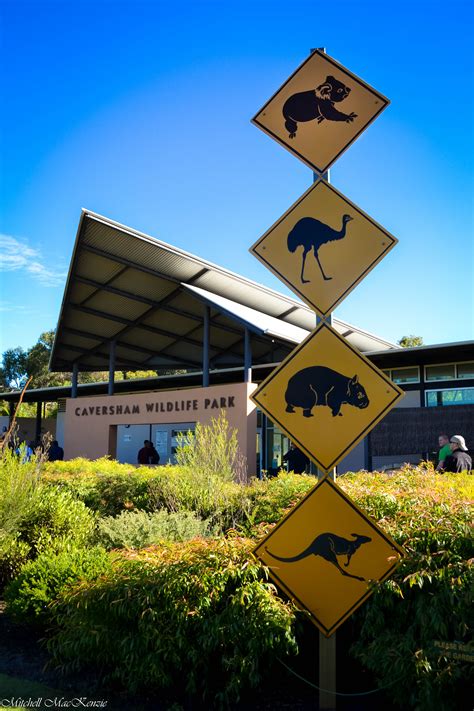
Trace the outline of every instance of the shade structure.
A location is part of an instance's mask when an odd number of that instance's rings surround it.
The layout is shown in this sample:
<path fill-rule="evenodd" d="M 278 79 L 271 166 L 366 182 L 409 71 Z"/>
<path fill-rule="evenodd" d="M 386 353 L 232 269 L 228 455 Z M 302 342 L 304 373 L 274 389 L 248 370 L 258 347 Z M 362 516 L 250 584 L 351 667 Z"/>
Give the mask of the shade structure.
<path fill-rule="evenodd" d="M 211 368 L 227 368 L 242 364 L 244 356 L 245 328 L 252 332 L 252 361 L 254 365 L 278 362 L 315 327 L 315 315 L 305 304 L 154 238 L 87 210 L 82 210 L 50 361 L 50 370 L 69 372 L 75 366 L 82 371 L 106 370 L 109 366 L 110 343 L 115 342 L 115 368 L 133 370 L 202 369 L 205 308 L 209 314 L 209 360 Z M 336 319 L 333 326 L 361 351 L 387 349 L 395 345 Z"/>

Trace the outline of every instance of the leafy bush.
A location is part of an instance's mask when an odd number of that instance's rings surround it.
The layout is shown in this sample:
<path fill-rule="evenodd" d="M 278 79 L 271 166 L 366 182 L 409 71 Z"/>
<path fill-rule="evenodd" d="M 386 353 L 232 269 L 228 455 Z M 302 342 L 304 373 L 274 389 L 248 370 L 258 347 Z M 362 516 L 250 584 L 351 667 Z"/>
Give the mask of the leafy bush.
<path fill-rule="evenodd" d="M 24 564 L 28 561 L 31 548 L 29 544 L 19 539 L 17 535 L 13 534 L 7 534 L 0 537 L 0 592 L 3 590 L 4 586 L 18 574 Z"/>
<path fill-rule="evenodd" d="M 176 451 L 176 460 L 179 466 L 191 469 L 198 476 L 213 479 L 217 478 L 226 481 L 245 481 L 247 477 L 242 464 L 242 459 L 239 455 L 237 429 L 231 429 L 224 410 L 221 410 L 217 418 L 212 418 L 209 424 L 196 423 L 194 431 L 178 434 L 178 445 Z"/>
<path fill-rule="evenodd" d="M 102 518 L 98 524 L 98 540 L 106 549 L 117 548 L 143 548 L 162 540 L 171 541 L 184 541 L 196 537 L 202 537 L 210 535 L 210 528 L 208 522 L 200 520 L 193 512 L 184 511 L 173 513 L 165 511 L 150 513 L 142 511 L 124 511 L 117 518 L 111 517 Z"/>
<path fill-rule="evenodd" d="M 293 608 L 279 599 L 273 586 L 266 581 L 263 568 L 250 558 L 251 543 L 245 539 L 215 540 L 208 539 L 179 544 L 169 544 L 124 554 L 121 562 L 115 562 L 113 571 L 92 583 L 84 583 L 63 592 L 54 608 L 56 621 L 61 628 L 47 644 L 57 662 L 67 668 L 80 668 L 93 664 L 109 671 L 108 679 L 118 680 L 133 692 L 139 689 L 174 689 L 177 694 L 185 692 L 195 698 L 202 698 L 209 707 L 216 708 L 238 698 L 242 687 L 258 685 L 263 674 L 268 671 L 275 657 L 288 655 L 297 649 L 292 631 Z"/>
<path fill-rule="evenodd" d="M 40 554 L 36 560 L 26 563 L 19 574 L 5 589 L 5 598 L 7 605 L 7 610 L 16 621 L 40 625 L 44 624 L 50 620 L 50 611 L 49 606 L 66 587 L 81 580 L 93 580 L 110 569 L 111 565 L 108 555 L 103 548 L 97 547 L 87 549 L 74 547 L 64 549 L 58 553 L 46 551 Z"/>
<path fill-rule="evenodd" d="M 0 459 L 0 539 L 3 535 L 16 533 L 19 522 L 33 510 L 36 504 L 36 496 L 40 486 L 39 462 L 34 455 L 30 460 L 24 462 L 7 446 L 2 449 Z"/>
<path fill-rule="evenodd" d="M 87 508 L 83 502 L 79 501 L 69 492 L 52 487 L 43 487 L 37 495 L 34 510 L 30 510 L 22 519 L 18 526 L 19 535 L 21 539 L 30 545 L 34 553 L 40 552 L 46 548 L 54 546 L 59 547 L 65 542 L 73 542 L 78 545 L 85 544 L 89 541 L 93 533 L 95 525 L 95 517 Z"/>
<path fill-rule="evenodd" d="M 454 640 L 467 645 L 472 601 L 474 544 L 471 533 L 473 480 L 468 474 L 438 475 L 431 470 L 405 468 L 393 476 L 377 474 L 353 475 L 339 480 L 347 493 L 382 525 L 405 549 L 407 555 L 390 580 L 379 586 L 369 603 L 356 613 L 354 620 L 359 629 L 353 652 L 378 678 L 381 685 L 389 685 L 389 693 L 402 708 L 446 711 L 463 707 L 463 694 L 467 693 L 472 675 L 472 664 L 459 658 L 451 658 L 442 649 Z"/>

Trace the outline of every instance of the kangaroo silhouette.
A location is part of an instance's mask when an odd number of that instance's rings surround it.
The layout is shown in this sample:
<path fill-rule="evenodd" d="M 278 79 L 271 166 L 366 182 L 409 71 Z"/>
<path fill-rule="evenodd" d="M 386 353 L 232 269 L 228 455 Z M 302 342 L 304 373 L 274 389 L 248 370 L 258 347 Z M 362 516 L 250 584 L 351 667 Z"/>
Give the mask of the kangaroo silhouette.
<path fill-rule="evenodd" d="M 352 533 L 354 540 L 349 540 L 330 532 L 326 532 L 317 536 L 307 548 L 297 555 L 290 557 L 282 557 L 272 553 L 265 546 L 265 549 L 270 556 L 282 562 L 289 563 L 297 562 L 306 558 L 311 555 L 319 556 L 334 565 L 342 575 L 356 579 L 360 581 L 365 581 L 365 578 L 351 574 L 343 569 L 338 562 L 338 556 L 343 555 L 347 555 L 347 559 L 343 566 L 349 566 L 351 558 L 361 545 L 368 543 L 372 540 L 371 538 L 360 534 Z"/>
<path fill-rule="evenodd" d="M 328 225 L 312 217 L 305 217 L 299 220 L 288 234 L 287 241 L 287 245 L 290 252 L 294 253 L 299 246 L 303 246 L 302 261 L 302 265 L 300 278 L 302 283 L 309 283 L 310 280 L 304 278 L 304 271 L 307 253 L 314 248 L 314 255 L 322 274 L 324 280 L 331 280 L 332 278 L 324 273 L 319 257 L 319 248 L 326 243 L 343 239 L 346 235 L 346 231 L 347 223 L 354 219 L 350 215 L 346 214 L 342 218 L 342 227 L 339 231 L 332 228 Z"/>

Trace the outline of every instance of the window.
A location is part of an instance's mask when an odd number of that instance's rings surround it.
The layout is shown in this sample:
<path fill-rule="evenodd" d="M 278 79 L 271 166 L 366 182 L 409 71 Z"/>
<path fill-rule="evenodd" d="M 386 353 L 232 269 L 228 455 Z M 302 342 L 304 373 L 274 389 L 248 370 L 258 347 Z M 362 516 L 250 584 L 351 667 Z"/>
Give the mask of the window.
<path fill-rule="evenodd" d="M 413 383 L 417 383 L 420 381 L 419 366 L 409 367 L 393 369 L 383 370 L 382 372 L 388 377 L 396 384 Z"/>
<path fill-rule="evenodd" d="M 470 387 L 468 388 L 457 388 L 438 390 L 433 390 L 425 392 L 426 404 L 427 407 L 445 406 L 454 405 L 474 405 L 474 387 Z"/>
<path fill-rule="evenodd" d="M 457 377 L 460 379 L 474 379 L 474 362 L 469 362 L 465 363 L 460 363 L 456 365 L 457 373 Z"/>
<path fill-rule="evenodd" d="M 451 380 L 455 379 L 455 364 L 449 364 L 447 365 L 434 365 L 425 367 L 425 378 L 427 382 L 432 381 L 436 381 Z"/>
<path fill-rule="evenodd" d="M 394 383 L 398 384 L 409 383 L 414 383 L 419 382 L 420 378 L 419 371 L 419 367 L 411 367 L 407 368 L 392 369 L 391 374 L 391 379 Z"/>

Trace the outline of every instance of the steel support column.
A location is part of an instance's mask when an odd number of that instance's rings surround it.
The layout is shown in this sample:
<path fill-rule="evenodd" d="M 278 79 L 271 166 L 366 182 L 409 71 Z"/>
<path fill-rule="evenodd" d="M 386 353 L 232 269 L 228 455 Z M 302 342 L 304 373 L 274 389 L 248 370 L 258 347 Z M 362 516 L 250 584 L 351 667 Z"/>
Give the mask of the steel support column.
<path fill-rule="evenodd" d="M 42 413 L 42 402 L 37 402 L 36 413 L 35 439 L 35 445 L 39 445 L 41 441 L 41 435 Z"/>
<path fill-rule="evenodd" d="M 109 371 L 108 392 L 109 397 L 114 394 L 114 384 L 116 347 L 116 343 L 113 339 L 109 344 Z"/>
<path fill-rule="evenodd" d="M 203 326 L 203 331 L 202 372 L 202 387 L 209 387 L 209 363 L 210 341 L 210 308 L 208 305 L 204 305 Z"/>
<path fill-rule="evenodd" d="M 77 398 L 78 384 L 78 377 L 79 367 L 77 362 L 73 363 L 72 377 L 71 394 L 71 398 Z"/>
<path fill-rule="evenodd" d="M 251 337 L 250 330 L 245 326 L 244 345 L 244 382 L 251 382 L 252 376 L 252 364 L 251 341 Z"/>

